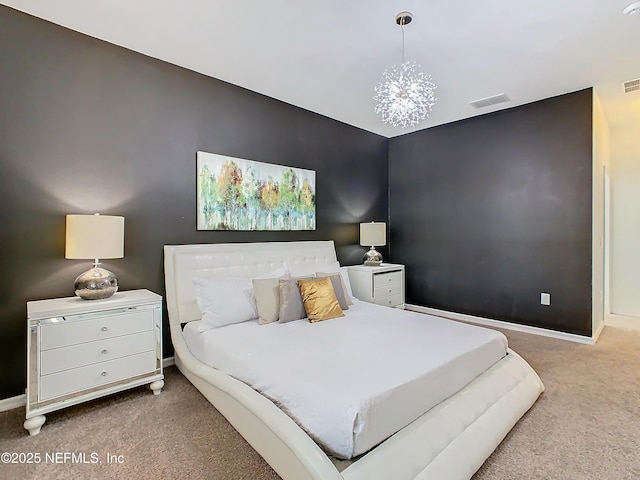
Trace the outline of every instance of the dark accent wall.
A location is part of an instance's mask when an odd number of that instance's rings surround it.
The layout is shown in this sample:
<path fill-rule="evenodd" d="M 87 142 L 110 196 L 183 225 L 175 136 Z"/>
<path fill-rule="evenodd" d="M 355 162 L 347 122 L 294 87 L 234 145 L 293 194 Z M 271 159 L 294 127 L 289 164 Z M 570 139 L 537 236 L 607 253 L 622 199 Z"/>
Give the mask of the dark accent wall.
<path fill-rule="evenodd" d="M 592 90 L 578 92 L 393 138 L 389 143 L 389 183 L 391 239 L 393 261 L 407 265 L 407 302 L 448 311 L 591 336 L 592 142 Z M 551 293 L 551 306 L 540 305 L 540 292 Z"/>
<path fill-rule="evenodd" d="M 26 301 L 73 295 L 73 279 L 91 263 L 64 259 L 64 216 L 69 213 L 99 213 L 125 216 L 125 259 L 105 261 L 104 266 L 116 273 L 122 290 L 146 288 L 164 295 L 163 244 L 312 240 L 334 239 L 340 261 L 345 264 L 359 263 L 364 249 L 358 245 L 358 222 L 372 220 L 387 221 L 388 181 L 387 139 L 208 77 L 109 44 L 1 6 L 0 15 L 0 295 L 0 399 L 24 393 L 26 381 Z M 317 230 L 309 232 L 196 232 L 196 154 L 199 150 L 315 170 L 317 186 Z M 165 356 L 172 356 L 171 342 L 165 327 Z"/>

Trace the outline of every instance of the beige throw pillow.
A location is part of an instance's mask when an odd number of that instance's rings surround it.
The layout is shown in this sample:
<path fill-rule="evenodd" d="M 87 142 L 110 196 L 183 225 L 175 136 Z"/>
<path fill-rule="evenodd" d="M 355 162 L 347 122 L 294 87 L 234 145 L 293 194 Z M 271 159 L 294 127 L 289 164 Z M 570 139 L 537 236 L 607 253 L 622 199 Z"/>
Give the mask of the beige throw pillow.
<path fill-rule="evenodd" d="M 255 279 L 252 280 L 254 296 L 256 301 L 258 314 L 259 324 L 262 325 L 274 322 L 279 319 L 279 312 L 280 306 L 278 281 L 281 279 L 290 279 L 289 273 L 277 278 Z"/>
<path fill-rule="evenodd" d="M 334 288 L 336 292 L 337 297 L 343 310 L 348 309 L 348 305 L 353 305 L 353 301 L 350 296 L 349 291 L 345 283 L 341 272 L 316 272 L 316 277 L 319 278 L 329 277 L 337 275 L 339 279 L 340 287 L 338 290 L 334 283 Z M 343 292 L 343 296 L 345 300 L 346 308 L 344 307 L 339 294 L 339 290 Z"/>

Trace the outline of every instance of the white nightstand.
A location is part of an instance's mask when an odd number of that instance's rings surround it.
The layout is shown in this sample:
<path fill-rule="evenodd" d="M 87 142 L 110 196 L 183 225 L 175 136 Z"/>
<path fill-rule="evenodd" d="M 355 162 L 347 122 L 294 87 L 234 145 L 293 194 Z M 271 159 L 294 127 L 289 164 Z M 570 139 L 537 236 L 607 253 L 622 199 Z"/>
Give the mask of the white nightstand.
<path fill-rule="evenodd" d="M 105 300 L 86 300 L 76 297 L 62 298 L 27 302 L 27 362 L 26 419 L 24 426 L 32 436 L 38 434 L 46 419 L 43 414 L 133 387 L 149 384 L 155 395 L 159 394 L 164 384 L 162 368 L 162 297 L 147 290 L 120 291 Z"/>
<path fill-rule="evenodd" d="M 361 265 L 348 267 L 349 278 L 354 296 L 360 300 L 368 302 L 391 307 L 404 308 L 405 294 L 404 265 L 385 263 L 374 267 Z"/>

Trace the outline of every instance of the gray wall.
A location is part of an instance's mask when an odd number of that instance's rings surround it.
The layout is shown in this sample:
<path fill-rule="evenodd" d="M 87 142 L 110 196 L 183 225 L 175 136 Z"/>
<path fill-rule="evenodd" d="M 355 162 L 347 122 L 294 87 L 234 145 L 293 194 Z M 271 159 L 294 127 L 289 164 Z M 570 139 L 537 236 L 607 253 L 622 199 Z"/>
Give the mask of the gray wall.
<path fill-rule="evenodd" d="M 591 90 L 584 91 L 414 133 L 389 140 L 225 83 L 114 46 L 0 6 L 0 268 L 0 399 L 24 393 L 26 333 L 25 304 L 28 300 L 73 295 L 72 280 L 91 264 L 64 259 L 64 214 L 97 212 L 126 216 L 125 258 L 104 263 L 118 275 L 122 289 L 147 288 L 164 295 L 162 246 L 166 244 L 334 239 L 342 264 L 359 263 L 364 249 L 357 245 L 359 221 L 389 221 L 391 254 L 383 248 L 384 258 L 407 265 L 407 299 L 410 303 L 585 335 L 591 331 Z M 196 232 L 195 165 L 198 150 L 317 170 L 317 231 L 311 232 Z M 541 291 L 553 294 L 550 308 L 538 304 Z M 165 329 L 165 356 L 173 355 L 169 337 Z"/>
<path fill-rule="evenodd" d="M 64 259 L 64 216 L 69 213 L 95 212 L 125 216 L 125 259 L 104 261 L 104 265 L 118 276 L 121 289 L 147 288 L 163 295 L 163 244 L 309 240 L 335 239 L 339 258 L 345 264 L 359 263 L 364 249 L 358 246 L 358 222 L 372 220 L 387 221 L 387 139 L 234 86 L 135 53 L 65 29 L 4 7 L 0 7 L 0 269 L 0 399 L 24 393 L 26 369 L 26 301 L 73 294 L 73 279 L 91 264 Z M 307 232 L 196 232 L 196 154 L 199 150 L 315 170 L 317 186 L 317 231 Z M 168 332 L 165 328 L 165 356 L 173 355 Z"/>
<path fill-rule="evenodd" d="M 592 93 L 590 89 L 393 138 L 389 143 L 390 220 L 393 261 L 407 265 L 407 303 L 589 336 L 591 331 L 592 127 Z M 551 306 L 540 306 L 540 292 L 551 293 Z"/>

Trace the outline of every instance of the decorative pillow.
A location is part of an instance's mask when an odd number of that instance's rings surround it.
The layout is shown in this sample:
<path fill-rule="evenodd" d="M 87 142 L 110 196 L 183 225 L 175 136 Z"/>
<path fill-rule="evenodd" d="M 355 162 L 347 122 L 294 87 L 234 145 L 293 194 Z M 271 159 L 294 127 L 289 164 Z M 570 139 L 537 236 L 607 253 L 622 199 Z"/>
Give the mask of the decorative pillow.
<path fill-rule="evenodd" d="M 287 267 L 282 267 L 275 270 L 265 274 L 259 275 L 253 278 L 259 279 L 276 278 L 285 276 L 289 277 L 290 273 Z"/>
<path fill-rule="evenodd" d="M 291 275 L 287 274 L 276 278 L 256 279 L 252 279 L 253 292 L 257 306 L 258 317 L 260 325 L 274 322 L 279 319 L 279 310 L 280 306 L 278 281 L 281 279 L 289 279 Z"/>
<path fill-rule="evenodd" d="M 298 280 L 297 282 L 307 316 L 312 323 L 320 321 L 345 316 L 336 297 L 330 278 L 326 277 L 325 278 L 308 280 Z"/>
<path fill-rule="evenodd" d="M 324 272 L 316 272 L 316 277 L 320 278 L 336 274 L 339 274 L 342 287 L 343 291 L 345 292 L 345 296 L 347 305 L 353 305 L 352 295 L 350 285 L 346 282 L 348 282 L 348 274 L 347 267 L 340 267 L 334 270 L 330 269 Z M 347 284 L 349 285 L 347 288 Z"/>
<path fill-rule="evenodd" d="M 251 280 L 246 278 L 226 277 L 194 277 L 193 281 L 195 288 L 197 303 L 202 316 L 202 321 L 213 327 L 218 327 L 230 324 L 244 322 L 258 317 L 255 301 L 253 297 Z"/>
<path fill-rule="evenodd" d="M 288 268 L 293 278 L 294 277 L 313 277 L 316 271 L 337 272 L 339 268 L 339 262 L 336 261 L 331 263 L 319 265 L 317 264 L 313 264 L 305 265 L 307 264 L 290 265 Z"/>
<path fill-rule="evenodd" d="M 279 296 L 279 315 L 278 322 L 283 323 L 306 318 L 306 313 L 298 287 L 296 278 L 288 280 L 278 280 Z"/>
<path fill-rule="evenodd" d="M 349 298 L 342 281 L 340 273 L 326 273 L 316 272 L 316 278 L 329 278 L 331 282 L 337 299 L 342 310 L 349 310 L 349 304 L 347 299 Z"/>
<path fill-rule="evenodd" d="M 339 269 L 340 273 L 348 294 L 350 298 L 351 297 L 353 297 L 353 294 L 350 282 L 349 274 L 348 273 L 348 268 L 350 267 L 342 266 Z M 350 305 L 353 304 L 353 303 L 349 297 L 350 303 Z"/>
<path fill-rule="evenodd" d="M 193 281 L 195 289 L 197 303 L 200 310 L 203 323 L 213 328 L 258 318 L 258 312 L 251 279 L 240 277 L 194 277 Z M 263 279 L 276 277 L 289 274 L 285 266 L 256 278 Z"/>

